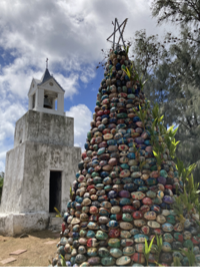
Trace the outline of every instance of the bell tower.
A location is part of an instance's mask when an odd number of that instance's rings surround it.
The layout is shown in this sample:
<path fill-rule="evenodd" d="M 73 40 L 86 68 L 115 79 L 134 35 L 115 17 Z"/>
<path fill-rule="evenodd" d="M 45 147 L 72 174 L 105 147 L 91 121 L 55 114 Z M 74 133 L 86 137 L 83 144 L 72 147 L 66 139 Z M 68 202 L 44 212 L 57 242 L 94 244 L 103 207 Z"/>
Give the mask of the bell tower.
<path fill-rule="evenodd" d="M 7 152 L 6 159 L 5 177 L 1 202 L 0 207 L 0 234 L 12 235 L 12 236 L 31 231 L 40 230 L 47 228 L 50 222 L 54 223 L 58 221 L 54 217 L 55 207 L 61 212 L 66 210 L 69 197 L 69 188 L 72 183 L 77 170 L 77 166 L 81 159 L 81 148 L 74 147 L 74 119 L 66 116 L 64 112 L 64 90 L 54 77 L 49 72 L 47 65 L 46 70 L 40 80 L 33 78 L 31 84 L 28 94 L 29 102 L 29 110 L 16 122 L 14 138 L 14 148 Z"/>
<path fill-rule="evenodd" d="M 63 89 L 53 76 L 49 74 L 48 66 L 46 66 L 46 69 L 41 79 L 40 80 L 33 78 L 31 84 L 28 94 L 29 102 L 29 110 L 33 110 L 35 111 L 47 113 L 60 115 L 64 115 L 64 93 L 65 91 Z"/>

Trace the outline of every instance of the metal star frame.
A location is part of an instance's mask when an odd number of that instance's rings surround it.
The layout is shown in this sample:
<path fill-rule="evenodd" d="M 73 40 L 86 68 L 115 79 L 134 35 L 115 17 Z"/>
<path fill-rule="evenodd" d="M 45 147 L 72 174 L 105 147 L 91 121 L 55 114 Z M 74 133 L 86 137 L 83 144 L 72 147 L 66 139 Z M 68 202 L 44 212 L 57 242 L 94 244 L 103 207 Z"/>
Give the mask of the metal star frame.
<path fill-rule="evenodd" d="M 113 51 L 115 48 L 115 44 L 117 48 L 117 46 L 122 46 L 119 43 L 122 38 L 123 45 L 125 46 L 125 43 L 123 38 L 123 34 L 128 18 L 127 18 L 123 21 L 121 25 L 120 26 L 116 17 L 115 19 L 115 23 L 112 22 L 112 23 L 114 26 L 114 32 L 107 38 L 107 42 L 108 41 L 113 43 Z M 117 43 L 115 43 L 115 36 L 117 31 L 119 31 L 120 35 L 120 36 Z M 113 35 L 113 41 L 109 40 Z M 120 28 L 122 27 L 123 25 L 122 32 Z M 115 28 L 118 27 L 117 29 Z"/>

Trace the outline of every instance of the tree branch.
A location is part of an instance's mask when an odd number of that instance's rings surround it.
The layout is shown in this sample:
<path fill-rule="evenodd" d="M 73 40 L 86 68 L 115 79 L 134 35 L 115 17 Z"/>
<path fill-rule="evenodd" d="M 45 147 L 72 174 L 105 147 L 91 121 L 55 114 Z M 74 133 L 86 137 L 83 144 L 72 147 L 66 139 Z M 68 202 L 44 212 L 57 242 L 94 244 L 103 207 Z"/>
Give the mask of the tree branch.
<path fill-rule="evenodd" d="M 184 126 L 189 130 L 191 129 L 182 121 L 180 119 L 178 122 Z"/>
<path fill-rule="evenodd" d="M 199 125 L 197 120 L 197 116 L 195 111 L 194 113 L 194 117 L 196 125 L 197 127 Z"/>
<path fill-rule="evenodd" d="M 186 117 L 187 122 L 191 130 L 192 126 L 190 122 L 188 117 Z"/>

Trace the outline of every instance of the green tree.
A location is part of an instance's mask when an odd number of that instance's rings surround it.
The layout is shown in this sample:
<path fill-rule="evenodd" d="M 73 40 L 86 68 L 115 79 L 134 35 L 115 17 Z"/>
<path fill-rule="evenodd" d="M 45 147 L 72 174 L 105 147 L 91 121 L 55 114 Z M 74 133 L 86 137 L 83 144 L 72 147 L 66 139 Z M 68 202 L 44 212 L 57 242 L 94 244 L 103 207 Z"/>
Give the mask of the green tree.
<path fill-rule="evenodd" d="M 173 124 L 179 125 L 176 138 L 181 141 L 180 145 L 177 150 L 177 156 L 187 165 L 194 163 L 198 164 L 194 174 L 195 180 L 199 180 L 198 175 L 200 172 L 200 71 L 200 36 L 198 27 L 200 20 L 200 8 L 197 3 L 193 0 L 189 1 L 169 0 L 154 0 L 152 6 L 152 15 L 158 17 L 158 23 L 169 21 L 179 23 L 181 27 L 178 36 L 174 37 L 171 33 L 167 33 L 162 42 L 159 41 L 157 35 L 147 37 L 144 29 L 135 33 L 135 39 L 133 49 L 135 55 L 134 62 L 136 70 L 144 75 L 144 79 L 148 79 L 146 86 L 144 89 L 146 96 L 152 103 L 158 102 L 160 111 L 164 116 L 164 123 L 166 127 Z M 198 10 L 194 10 L 195 5 L 198 6 Z M 196 4 L 192 7 L 193 2 Z"/>
<path fill-rule="evenodd" d="M 182 25 L 189 24 L 197 25 L 200 20 L 200 2 L 196 0 L 153 0 L 151 8 L 152 10 L 152 15 L 158 19 L 158 23 L 163 23 L 161 22 L 169 21 L 173 23 L 178 23 Z"/>
<path fill-rule="evenodd" d="M 169 21 L 178 25 L 180 25 L 181 32 L 180 30 L 179 38 L 173 36 L 169 32 L 165 38 L 165 44 L 175 42 L 176 44 L 170 46 L 169 50 L 170 60 L 171 77 L 170 86 L 172 85 L 172 89 L 170 91 L 170 95 L 173 90 L 176 90 L 175 101 L 176 107 L 173 114 L 177 114 L 177 118 L 176 122 L 180 125 L 176 138 L 180 139 L 181 143 L 177 151 L 178 155 L 187 165 L 195 162 L 197 164 L 197 168 L 194 174 L 195 180 L 199 180 L 198 174 L 200 173 L 200 144 L 199 140 L 200 136 L 200 75 L 199 71 L 200 63 L 200 16 L 200 1 L 194 0 L 154 0 L 151 7 L 152 11 L 152 16 L 157 18 L 158 24 Z M 171 115 L 167 118 L 170 119 Z"/>
<path fill-rule="evenodd" d="M 162 43 L 158 42 L 158 35 L 154 35 L 147 37 L 146 32 L 145 30 L 139 30 L 141 31 L 136 31 L 135 35 L 134 42 L 133 52 L 135 56 L 134 61 L 135 66 L 137 70 L 141 74 L 143 74 L 145 78 L 146 77 L 153 71 L 155 67 L 158 63 L 158 61 L 163 53 L 163 49 L 164 47 Z"/>

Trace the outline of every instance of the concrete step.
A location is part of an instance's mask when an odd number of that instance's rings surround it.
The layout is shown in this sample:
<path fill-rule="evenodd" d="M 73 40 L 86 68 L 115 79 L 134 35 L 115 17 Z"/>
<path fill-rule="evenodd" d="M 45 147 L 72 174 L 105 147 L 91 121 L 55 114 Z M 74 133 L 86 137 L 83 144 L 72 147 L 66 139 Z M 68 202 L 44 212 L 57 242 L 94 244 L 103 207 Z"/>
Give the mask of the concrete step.
<path fill-rule="evenodd" d="M 63 218 L 55 217 L 57 216 L 53 215 L 51 216 L 50 216 L 48 229 L 50 230 L 54 230 L 61 231 L 61 227 L 63 220 Z"/>

